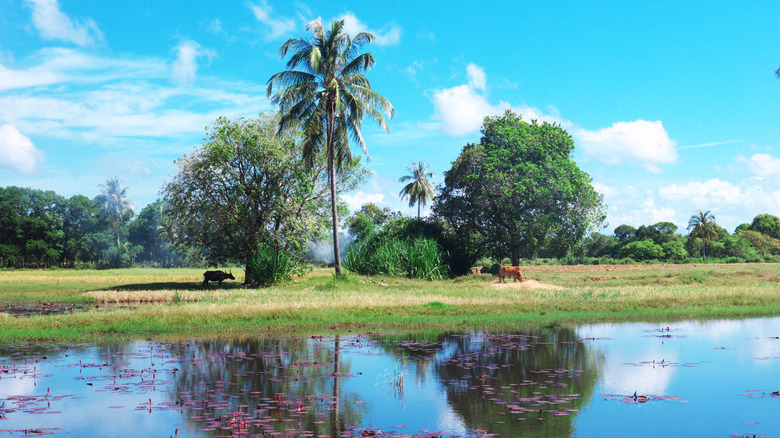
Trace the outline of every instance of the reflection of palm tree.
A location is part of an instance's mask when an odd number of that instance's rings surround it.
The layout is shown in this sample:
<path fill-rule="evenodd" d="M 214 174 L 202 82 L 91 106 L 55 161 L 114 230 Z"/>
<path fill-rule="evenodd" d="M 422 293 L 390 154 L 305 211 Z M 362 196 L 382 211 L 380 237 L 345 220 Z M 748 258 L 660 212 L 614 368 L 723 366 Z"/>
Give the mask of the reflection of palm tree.
<path fill-rule="evenodd" d="M 718 235 L 716 229 L 715 217 L 708 211 L 704 213 L 700 209 L 697 213 L 691 216 L 687 229 L 691 231 L 690 236 L 694 238 L 702 238 L 704 242 L 703 249 L 703 259 L 706 260 L 706 245 L 709 244 L 712 238 L 717 239 Z"/>
<path fill-rule="evenodd" d="M 405 167 L 411 171 L 411 175 L 402 176 L 398 181 L 401 182 L 411 181 L 401 191 L 399 195 L 403 198 L 408 197 L 410 208 L 416 203 L 418 207 L 418 219 L 420 218 L 421 210 L 421 206 L 424 206 L 434 198 L 434 187 L 428 178 L 432 178 L 436 175 L 432 172 L 427 172 L 429 165 L 425 165 L 423 161 L 418 162 L 413 162 Z"/>
<path fill-rule="evenodd" d="M 118 248 L 120 245 L 120 241 L 118 229 L 118 225 L 123 225 L 123 217 L 128 212 L 132 212 L 134 205 L 126 193 L 128 187 L 122 188 L 118 177 L 107 179 L 106 184 L 97 185 L 101 192 L 98 198 L 102 204 L 109 218 L 109 223 L 111 227 L 116 234 Z"/>
<path fill-rule="evenodd" d="M 351 160 L 349 138 L 359 143 L 367 156 L 367 151 L 361 132 L 362 119 L 366 116 L 376 120 L 383 129 L 388 130 L 382 111 L 392 118 L 394 110 L 389 101 L 371 88 L 369 82 L 362 73 L 373 68 L 375 61 L 370 53 L 358 54 L 361 47 L 376 38 L 370 33 L 362 32 L 351 38 L 344 30 L 344 20 L 334 21 L 326 33 L 318 19 L 306 25 L 313 35 L 313 40 L 297 38 L 290 39 L 281 46 L 280 52 L 283 57 L 290 51 L 291 57 L 287 64 L 288 70 L 273 75 L 268 81 L 267 92 L 273 103 L 279 105 L 282 114 L 279 127 L 280 131 L 296 126 L 303 126 L 303 156 L 306 163 L 311 167 L 324 145 L 330 182 L 334 249 L 336 275 L 341 273 L 341 267 L 339 250 L 336 187 L 336 170 L 340 169 L 344 160 Z M 272 95 L 274 87 L 281 90 Z"/>

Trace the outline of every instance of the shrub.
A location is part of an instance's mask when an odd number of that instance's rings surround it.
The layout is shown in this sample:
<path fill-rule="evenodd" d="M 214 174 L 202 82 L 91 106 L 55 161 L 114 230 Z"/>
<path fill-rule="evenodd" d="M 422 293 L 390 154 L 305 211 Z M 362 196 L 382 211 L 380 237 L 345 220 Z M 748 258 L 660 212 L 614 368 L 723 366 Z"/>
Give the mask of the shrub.
<path fill-rule="evenodd" d="M 292 280 L 293 275 L 297 275 L 306 271 L 307 267 L 298 257 L 282 249 L 275 248 L 267 245 L 260 245 L 251 257 L 247 266 L 246 277 L 247 283 L 258 285 L 265 287 L 279 283 L 288 282 Z"/>
<path fill-rule="evenodd" d="M 365 275 L 390 275 L 397 276 L 404 275 L 410 278 L 421 278 L 429 280 L 442 279 L 447 273 L 447 268 L 443 261 L 443 257 L 440 247 L 434 240 L 421 237 L 401 239 L 390 237 L 385 233 L 368 235 L 363 241 L 347 250 L 344 264 L 345 268 L 353 272 Z"/>
<path fill-rule="evenodd" d="M 664 257 L 664 252 L 661 246 L 648 239 L 649 240 L 636 241 L 626 244 L 621 250 L 621 252 L 624 256 L 632 258 L 636 260 L 643 260 L 658 259 Z"/>
<path fill-rule="evenodd" d="M 667 260 L 679 262 L 684 260 L 688 257 L 688 253 L 685 248 L 685 246 L 682 242 L 678 241 L 671 241 L 663 244 L 662 249 L 664 254 L 664 258 Z"/>

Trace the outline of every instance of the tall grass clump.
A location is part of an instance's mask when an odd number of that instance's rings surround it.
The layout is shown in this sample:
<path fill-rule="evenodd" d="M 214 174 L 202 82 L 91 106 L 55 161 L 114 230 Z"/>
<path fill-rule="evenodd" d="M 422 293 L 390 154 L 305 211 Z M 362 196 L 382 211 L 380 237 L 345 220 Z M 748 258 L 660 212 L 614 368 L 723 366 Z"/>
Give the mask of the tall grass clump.
<path fill-rule="evenodd" d="M 301 260 L 289 252 L 282 249 L 276 248 L 266 245 L 260 245 L 253 254 L 248 264 L 246 274 L 248 283 L 258 285 L 264 287 L 280 283 L 284 283 L 292 281 L 293 275 L 298 275 L 303 273 L 307 269 Z"/>
<path fill-rule="evenodd" d="M 434 240 L 422 237 L 401 239 L 380 234 L 375 234 L 367 237 L 361 242 L 350 248 L 346 253 L 344 265 L 350 271 L 364 275 L 379 275 L 404 276 L 429 280 L 439 280 L 446 276 L 447 270 L 440 247 Z"/>

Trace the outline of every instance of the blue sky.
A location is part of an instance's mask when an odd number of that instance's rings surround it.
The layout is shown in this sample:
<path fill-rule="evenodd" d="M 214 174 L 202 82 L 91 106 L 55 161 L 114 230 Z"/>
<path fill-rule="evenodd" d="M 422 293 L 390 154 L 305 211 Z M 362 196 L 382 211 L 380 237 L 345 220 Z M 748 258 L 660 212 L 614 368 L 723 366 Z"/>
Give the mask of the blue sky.
<path fill-rule="evenodd" d="M 320 16 L 324 23 L 344 18 L 349 32 L 370 31 L 378 38 L 366 49 L 374 54 L 377 66 L 368 75 L 373 88 L 389 99 L 397 111 L 388 135 L 367 120 L 364 127 L 373 178 L 360 189 L 343 197 L 354 210 L 367 201 L 416 215 L 397 195 L 403 185 L 397 181 L 412 161 L 428 162 L 438 185 L 465 143 L 478 141 L 482 117 L 513 109 L 525 118 L 558 122 L 574 137 L 577 165 L 590 174 L 608 206 L 607 233 L 620 224 L 640 225 L 671 220 L 683 230 L 695 210 L 711 210 L 720 224 L 730 230 L 760 213 L 780 214 L 780 82 L 773 73 L 780 63 L 780 5 L 773 1 L 755 1 L 735 8 L 734 2 L 620 1 L 506 2 L 378 2 L 174 1 L 5 0 L 0 5 L 0 186 L 14 185 L 55 191 L 63 195 L 97 195 L 97 185 L 118 175 L 139 209 L 157 198 L 162 182 L 176 170 L 173 161 L 203 141 L 205 126 L 220 116 L 251 116 L 272 110 L 264 90 L 269 76 L 285 68 L 277 49 L 288 38 L 306 36 L 306 23 Z"/>

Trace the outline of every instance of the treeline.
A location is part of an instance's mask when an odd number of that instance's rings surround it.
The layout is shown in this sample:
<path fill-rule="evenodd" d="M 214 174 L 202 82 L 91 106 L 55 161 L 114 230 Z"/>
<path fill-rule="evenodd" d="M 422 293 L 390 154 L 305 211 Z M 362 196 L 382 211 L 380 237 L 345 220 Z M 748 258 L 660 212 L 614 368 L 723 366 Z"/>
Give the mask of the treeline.
<path fill-rule="evenodd" d="M 181 266 L 191 262 L 166 241 L 165 234 L 169 223 L 164 213 L 164 203 L 158 200 L 145 208 L 136 216 L 132 210 L 124 210 L 119 218 L 112 216 L 105 207 L 100 195 L 92 199 L 80 194 L 67 199 L 53 192 L 10 186 L 0 189 L 0 267 L 9 268 L 103 268 L 126 267 L 136 264 L 151 266 Z"/>
<path fill-rule="evenodd" d="M 760 214 L 750 223 L 741 224 L 732 233 L 713 223 L 714 233 L 708 242 L 692 233 L 681 234 L 676 225 L 670 222 L 661 222 L 636 228 L 629 225 L 621 225 L 615 228 L 613 234 L 591 233 L 562 254 L 553 254 L 548 250 L 540 251 L 536 257 L 521 259 L 519 264 L 601 264 L 668 263 L 741 263 L 780 262 L 780 218 L 767 214 Z M 446 222 L 434 216 L 421 219 L 413 219 L 372 204 L 367 204 L 346 220 L 348 229 L 357 242 L 354 248 L 347 252 L 347 269 L 376 274 L 390 274 L 408 275 L 410 269 L 418 269 L 433 259 L 446 266 L 452 272 L 463 273 L 465 267 L 512 263 L 510 252 L 500 247 L 481 246 L 479 250 L 471 250 L 463 243 L 469 236 L 457 235 Z M 421 256 L 414 261 L 408 255 L 421 238 L 436 242 L 441 251 L 441 255 Z M 429 277 L 442 278 L 441 267 L 436 265 L 440 269 Z"/>
<path fill-rule="evenodd" d="M 733 233 L 713 223 L 714 233 L 709 242 L 693 233 L 685 235 L 678 233 L 678 227 L 671 222 L 661 222 L 636 228 L 629 225 L 621 225 L 615 228 L 612 236 L 594 232 L 573 248 L 571 253 L 561 261 L 570 264 L 620 263 L 631 263 L 635 261 L 659 261 L 676 263 L 699 262 L 706 260 L 730 263 L 759 262 L 780 262 L 780 218 L 769 214 L 760 214 L 755 217 L 752 222 L 739 225 Z"/>

